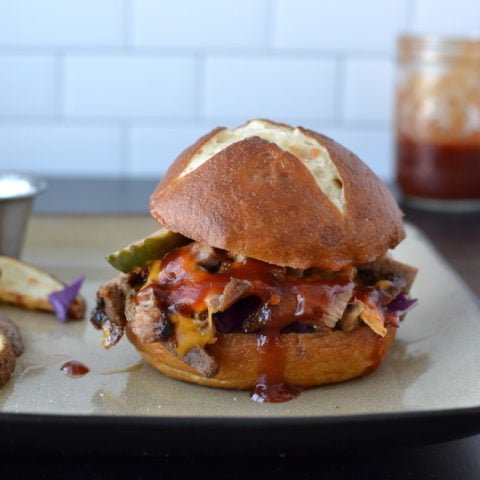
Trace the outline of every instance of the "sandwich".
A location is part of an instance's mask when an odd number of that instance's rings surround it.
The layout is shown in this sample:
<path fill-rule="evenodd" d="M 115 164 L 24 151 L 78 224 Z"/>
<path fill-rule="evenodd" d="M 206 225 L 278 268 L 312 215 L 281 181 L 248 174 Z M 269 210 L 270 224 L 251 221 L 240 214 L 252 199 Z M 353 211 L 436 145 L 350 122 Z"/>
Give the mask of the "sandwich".
<path fill-rule="evenodd" d="M 373 372 L 390 349 L 401 319 L 416 302 L 409 294 L 417 269 L 394 260 L 390 252 L 405 236 L 401 212 L 391 194 L 375 174 L 350 151 L 327 136 L 306 129 L 264 120 L 253 120 L 235 129 L 217 128 L 180 153 L 150 197 L 150 212 L 161 228 L 153 234 L 107 256 L 108 261 L 122 273 L 100 286 L 91 320 L 96 328 L 103 330 L 103 345 L 108 348 L 118 343 L 124 332 L 146 362 L 169 377 L 205 386 L 249 390 L 253 399 L 262 402 L 280 402 L 296 397 L 302 389 L 351 379 Z"/>

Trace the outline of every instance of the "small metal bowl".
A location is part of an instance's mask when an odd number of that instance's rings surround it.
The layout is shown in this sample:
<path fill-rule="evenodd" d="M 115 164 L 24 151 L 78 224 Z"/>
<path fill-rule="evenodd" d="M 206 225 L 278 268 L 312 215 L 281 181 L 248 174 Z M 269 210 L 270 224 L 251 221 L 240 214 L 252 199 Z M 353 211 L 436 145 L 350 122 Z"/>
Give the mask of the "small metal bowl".
<path fill-rule="evenodd" d="M 26 226 L 31 212 L 34 198 L 46 189 L 46 182 L 36 179 L 27 175 L 11 173 L 0 173 L 0 254 L 18 258 L 21 253 Z"/>

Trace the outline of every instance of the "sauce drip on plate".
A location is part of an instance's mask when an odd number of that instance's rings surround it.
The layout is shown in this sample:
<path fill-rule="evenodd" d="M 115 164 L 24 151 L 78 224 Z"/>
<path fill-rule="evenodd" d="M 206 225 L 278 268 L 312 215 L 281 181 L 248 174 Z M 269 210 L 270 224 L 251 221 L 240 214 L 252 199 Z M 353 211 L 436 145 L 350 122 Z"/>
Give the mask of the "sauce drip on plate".
<path fill-rule="evenodd" d="M 89 372 L 90 370 L 86 365 L 79 361 L 72 360 L 65 363 L 61 366 L 60 371 L 64 374 L 70 377 L 78 377 L 83 376 Z"/>

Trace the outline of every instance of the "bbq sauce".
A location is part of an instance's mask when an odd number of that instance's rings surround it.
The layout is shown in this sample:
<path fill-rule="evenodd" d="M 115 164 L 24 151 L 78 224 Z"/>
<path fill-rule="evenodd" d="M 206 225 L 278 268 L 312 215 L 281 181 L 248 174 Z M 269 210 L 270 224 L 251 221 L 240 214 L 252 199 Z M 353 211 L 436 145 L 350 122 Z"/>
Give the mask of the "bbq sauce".
<path fill-rule="evenodd" d="M 64 374 L 70 377 L 78 377 L 83 376 L 89 372 L 90 370 L 86 365 L 81 362 L 74 360 L 72 360 L 65 363 L 61 366 L 60 371 Z"/>
<path fill-rule="evenodd" d="M 150 275 L 149 283 L 137 294 L 140 299 L 143 291 L 149 295 L 148 289 L 152 288 L 158 302 L 166 307 L 174 306 L 175 310 L 185 314 L 204 311 L 206 307 L 206 300 L 209 296 L 222 293 L 231 279 L 248 280 L 250 286 L 244 291 L 244 296 L 256 296 L 271 309 L 271 314 L 265 327 L 280 330 L 292 322 L 292 316 L 297 320 L 307 319 L 317 316 L 318 312 L 327 311 L 336 294 L 352 288 L 352 280 L 340 273 L 333 278 L 314 277 L 310 278 L 298 278 L 286 274 L 284 268 L 249 258 L 239 262 L 230 259 L 225 271 L 213 273 L 198 267 L 189 245 L 171 252 L 163 259 L 160 270 Z"/>
<path fill-rule="evenodd" d="M 462 143 L 438 144 L 431 142 L 418 142 L 401 135 L 397 142 L 397 177 L 399 185 L 405 195 L 415 197 L 448 200 L 480 199 L 480 142 L 474 143 Z"/>
<path fill-rule="evenodd" d="M 255 401 L 261 403 L 279 403 L 291 400 L 299 396 L 301 392 L 301 389 L 285 382 L 284 374 L 286 359 L 286 355 L 280 335 L 277 331 L 271 331 L 257 336 L 257 346 L 260 356 L 259 374 L 254 387 L 250 393 L 250 398 Z"/>

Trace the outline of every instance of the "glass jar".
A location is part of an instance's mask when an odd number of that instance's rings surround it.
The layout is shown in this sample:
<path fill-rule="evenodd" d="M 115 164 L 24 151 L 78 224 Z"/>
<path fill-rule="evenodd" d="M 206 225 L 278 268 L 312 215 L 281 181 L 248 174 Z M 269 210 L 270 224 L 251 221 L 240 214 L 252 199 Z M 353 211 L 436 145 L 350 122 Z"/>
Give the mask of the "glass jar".
<path fill-rule="evenodd" d="M 445 38 L 425 36 L 401 36 L 398 46 L 398 71 L 396 101 L 396 177 L 398 185 L 407 203 L 421 207 L 452 210 L 480 209 L 480 39 Z"/>

